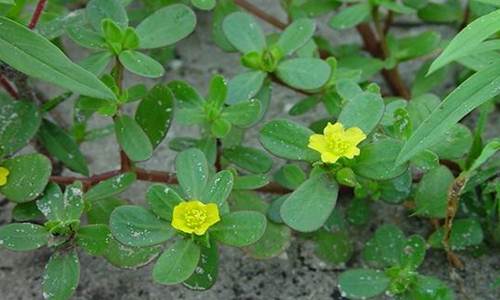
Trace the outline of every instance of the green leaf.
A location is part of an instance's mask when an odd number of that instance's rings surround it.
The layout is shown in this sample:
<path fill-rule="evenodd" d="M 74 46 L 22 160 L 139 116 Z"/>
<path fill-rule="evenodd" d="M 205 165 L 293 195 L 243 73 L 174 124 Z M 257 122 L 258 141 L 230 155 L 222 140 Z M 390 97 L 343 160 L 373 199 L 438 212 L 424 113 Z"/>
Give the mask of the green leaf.
<path fill-rule="evenodd" d="M 233 104 L 252 99 L 258 93 L 262 86 L 266 77 L 266 73 L 261 71 L 251 71 L 249 72 L 241 73 L 229 80 L 228 85 L 227 104 Z"/>
<path fill-rule="evenodd" d="M 216 0 L 191 0 L 191 2 L 195 7 L 200 9 L 203 10 L 210 10 L 214 8 L 216 4 Z"/>
<path fill-rule="evenodd" d="M 217 138 L 223 138 L 227 136 L 231 130 L 232 127 L 230 122 L 227 120 L 222 118 L 218 118 L 212 122 L 211 127 L 210 127 L 212 135 Z"/>
<path fill-rule="evenodd" d="M 214 108 L 218 110 L 223 107 L 225 101 L 227 96 L 227 84 L 223 76 L 219 75 L 214 75 L 210 82 L 208 95 L 206 97 L 206 101 Z"/>
<path fill-rule="evenodd" d="M 146 199 L 152 211 L 158 216 L 163 219 L 167 221 L 172 221 L 173 210 L 176 205 L 180 204 L 184 200 L 173 189 L 163 184 L 152 184 L 149 188 L 146 194 Z"/>
<path fill-rule="evenodd" d="M 378 182 L 378 185 L 380 193 L 380 197 L 384 202 L 392 204 L 398 204 L 404 201 L 410 194 L 412 186 L 412 178 L 411 174 L 408 170 L 401 175 L 392 179 Z"/>
<path fill-rule="evenodd" d="M 77 181 L 72 184 L 67 186 L 64 193 L 63 198 L 63 206 L 67 220 L 79 220 L 82 214 L 84 209 L 83 192 L 83 187 L 81 182 Z"/>
<path fill-rule="evenodd" d="M 13 251 L 28 251 L 40 248 L 48 243 L 50 235 L 46 228 L 39 225 L 28 223 L 14 223 L 6 225 L 0 227 L 0 246 Z"/>
<path fill-rule="evenodd" d="M 383 293 L 389 287 L 390 279 L 382 271 L 369 269 L 351 269 L 344 272 L 338 278 L 340 291 L 350 299 L 364 299 L 376 296 Z"/>
<path fill-rule="evenodd" d="M 489 14 L 481 17 L 468 24 L 462 31 L 457 34 L 440 55 L 431 65 L 428 73 L 432 73 L 436 70 L 451 62 L 452 61 L 469 54 L 471 50 L 478 46 L 484 40 L 495 33 L 500 30 L 500 22 L 498 21 L 500 17 L 500 10 L 497 10 Z"/>
<path fill-rule="evenodd" d="M 46 187 L 44 192 L 40 198 L 36 201 L 36 207 L 40 210 L 47 220 L 60 220 L 58 221 L 66 220 L 66 216 L 63 198 L 63 194 L 58 184 L 53 183 L 49 183 Z"/>
<path fill-rule="evenodd" d="M 110 197 L 106 198 L 91 200 L 87 202 L 90 206 L 90 210 L 86 212 L 87 220 L 89 224 L 109 224 L 109 219 L 112 212 L 116 207 L 127 204 L 122 200 L 115 198 Z"/>
<path fill-rule="evenodd" d="M 284 225 L 277 224 L 270 222 L 268 222 L 264 233 L 260 239 L 256 242 L 251 245 L 246 247 L 245 250 L 252 257 L 256 259 L 269 259 L 277 256 L 284 252 L 289 246 L 292 234 L 292 232 L 290 228 Z"/>
<path fill-rule="evenodd" d="M 152 213 L 144 208 L 139 206 L 125 205 L 116 208 L 111 215 L 110 222 L 110 228 L 113 235 L 116 239 L 127 246 L 138 247 L 150 246 L 162 243 L 168 240 L 175 234 L 175 230 L 166 222 L 160 219 Z"/>
<path fill-rule="evenodd" d="M 70 169 L 85 176 L 89 176 L 89 171 L 86 160 L 80 150 L 78 145 L 70 135 L 57 125 L 47 120 L 43 120 L 42 125 L 39 130 L 38 137 L 40 141 L 50 154 L 61 161 Z"/>
<path fill-rule="evenodd" d="M 125 68 L 131 72 L 144 77 L 153 78 L 157 78 L 163 76 L 164 72 L 164 68 L 160 63 L 149 56 L 137 51 L 131 50 L 125 50 L 119 54 L 119 61 L 123 64 Z"/>
<path fill-rule="evenodd" d="M 361 88 L 354 80 L 350 79 L 339 79 L 336 83 L 336 88 L 337 92 L 345 101 L 350 102 L 354 99 L 359 97 L 363 94 L 363 90 Z"/>
<path fill-rule="evenodd" d="M 78 25 L 74 25 L 76 26 L 71 26 L 66 29 L 67 34 L 70 39 L 77 44 L 83 47 L 93 49 L 106 49 L 106 42 L 101 34 L 84 26 Z M 100 23 L 99 27 L 98 31 L 100 31 Z M 106 51 L 107 54 L 111 52 Z"/>
<path fill-rule="evenodd" d="M 223 156 L 226 159 L 230 162 L 240 167 L 253 173 L 265 173 L 271 169 L 273 163 L 270 157 L 266 153 L 259 149 L 241 146 L 235 146 L 235 147 L 224 149 Z"/>
<path fill-rule="evenodd" d="M 175 284 L 180 283 L 188 279 L 194 273 L 200 259 L 200 253 L 201 255 L 200 247 L 190 239 L 181 239 L 176 242 L 160 256 L 153 268 L 153 278 L 155 282 L 162 284 Z"/>
<path fill-rule="evenodd" d="M 353 246 L 349 236 L 346 231 L 329 232 L 325 230 L 320 230 L 315 233 L 313 238 L 316 244 L 314 253 L 322 260 L 328 263 L 336 265 L 340 264 L 345 263 L 352 257 L 353 253 Z"/>
<path fill-rule="evenodd" d="M 482 150 L 480 154 L 474 161 L 468 170 L 467 170 L 469 173 L 476 170 L 498 151 L 500 150 L 500 138 L 495 138 L 486 144 Z"/>
<path fill-rule="evenodd" d="M 274 175 L 274 180 L 281 185 L 289 189 L 293 190 L 297 188 L 307 179 L 307 175 L 305 173 L 298 165 L 294 164 L 286 164 L 279 169 Z"/>
<path fill-rule="evenodd" d="M 35 201 L 30 201 L 32 202 L 20 203 L 15 205 L 12 211 L 12 219 L 15 221 L 19 222 L 23 222 L 41 219 L 43 218 L 43 215 L 37 207 Z"/>
<path fill-rule="evenodd" d="M 277 77 L 287 84 L 295 88 L 306 90 L 312 90 L 321 88 L 328 80 L 330 78 L 331 70 L 330 66 L 325 61 L 314 58 L 293 58 L 280 63 L 277 68 L 276 73 Z"/>
<path fill-rule="evenodd" d="M 136 178 L 136 173 L 128 172 L 116 176 L 106 180 L 102 181 L 98 184 L 94 186 L 88 191 L 85 194 L 85 199 L 88 201 L 94 201 L 107 198 L 121 193 L 127 189 L 131 184 L 135 182 Z"/>
<path fill-rule="evenodd" d="M 200 259 L 196 268 L 194 272 L 188 279 L 183 282 L 183 285 L 192 290 L 201 291 L 210 289 L 216 282 L 218 275 L 218 263 L 219 261 L 217 244 L 215 242 L 211 242 L 209 247 L 200 247 Z"/>
<path fill-rule="evenodd" d="M 235 51 L 234 47 L 230 43 L 227 39 L 223 31 L 222 25 L 225 17 L 233 12 L 238 11 L 238 6 L 231 0 L 219 0 L 221 1 L 216 1 L 217 3 L 212 13 L 212 36 L 213 40 L 218 47 L 225 51 Z"/>
<path fill-rule="evenodd" d="M 52 169 L 52 167 L 49 159 L 42 155 L 38 154 L 26 154 L 2 161 L 1 165 L 9 170 L 10 173 L 7 179 L 7 184 L 0 187 L 0 193 L 13 202 L 20 203 L 31 201 L 41 194 L 48 182 Z"/>
<path fill-rule="evenodd" d="M 422 20 L 427 22 L 438 23 L 448 23 L 459 22 L 464 19 L 463 12 L 461 5 L 459 1 L 452 0 L 448 0 L 443 3 L 437 3 L 431 2 L 421 9 L 418 10 L 418 17 Z"/>
<path fill-rule="evenodd" d="M 232 190 L 233 184 L 233 173 L 228 170 L 224 170 L 215 174 L 207 184 L 204 189 L 200 200 L 205 203 L 216 203 L 220 207 L 222 207 Z"/>
<path fill-rule="evenodd" d="M 26 145 L 36 133 L 41 123 L 41 117 L 36 107 L 33 103 L 25 101 L 15 101 L 0 92 L 0 157 L 12 154 Z"/>
<path fill-rule="evenodd" d="M 361 93 L 346 104 L 339 115 L 338 120 L 345 128 L 356 127 L 360 128 L 368 136 L 375 128 L 381 120 L 384 113 L 384 108 L 385 108 L 383 100 L 379 95 L 371 93 Z"/>
<path fill-rule="evenodd" d="M 235 190 L 250 190 L 257 189 L 266 185 L 270 183 L 270 181 L 267 175 L 263 174 L 254 174 L 256 175 L 251 175 L 237 176 L 234 181 L 233 188 Z"/>
<path fill-rule="evenodd" d="M 160 246 L 144 247 L 139 248 L 126 246 L 121 244 L 115 240 L 111 239 L 108 244 L 108 248 L 105 254 L 105 258 L 113 265 L 117 267 L 124 268 L 137 268 L 145 265 L 152 261 L 156 256 L 158 256 L 162 249 Z"/>
<path fill-rule="evenodd" d="M 400 264 L 400 258 L 404 255 L 403 251 L 406 244 L 406 239 L 403 233 L 396 225 L 390 224 L 384 224 L 377 229 L 373 238 L 367 242 L 363 251 L 363 258 L 367 261 L 374 263 L 380 267 L 389 267 Z"/>
<path fill-rule="evenodd" d="M 284 225 L 268 222 L 264 233 L 260 239 L 251 245 L 244 248 L 244 251 L 248 253 L 251 257 L 258 259 L 267 259 L 278 256 L 286 250 L 290 244 L 291 236 L 291 229 Z M 241 211 L 255 211 L 264 214 L 268 211 L 269 206 L 257 193 L 249 192 L 237 192 L 232 194 L 231 203 L 231 209 Z"/>
<path fill-rule="evenodd" d="M 461 124 L 456 124 L 445 132 L 439 142 L 430 147 L 430 150 L 436 154 L 442 159 L 448 159 L 450 160 L 459 159 L 465 156 L 469 151 L 472 145 L 473 137 L 471 131 L 465 126 Z"/>
<path fill-rule="evenodd" d="M 250 245 L 258 241 L 265 232 L 267 221 L 264 215 L 258 212 L 252 211 L 237 211 L 222 216 L 220 221 L 210 228 L 210 236 L 224 244 L 236 247 L 242 247 Z"/>
<path fill-rule="evenodd" d="M 294 104 L 288 111 L 289 115 L 293 116 L 297 116 L 302 115 L 310 111 L 317 106 L 317 105 L 321 100 L 319 97 L 315 96 L 309 96 L 305 98 Z"/>
<path fill-rule="evenodd" d="M 200 108 L 205 105 L 205 101 L 192 86 L 187 83 L 188 82 L 177 80 L 169 82 L 168 86 L 171 90 L 175 96 L 177 103 L 180 107 L 185 108 Z"/>
<path fill-rule="evenodd" d="M 425 93 L 430 91 L 444 82 L 448 77 L 449 69 L 448 67 L 442 68 L 438 70 L 427 76 L 426 76 L 430 63 L 426 61 L 420 68 L 416 74 L 413 82 L 411 85 L 411 95 L 414 97 L 419 96 Z"/>
<path fill-rule="evenodd" d="M 153 151 L 153 147 L 147 135 L 137 122 L 129 116 L 123 115 L 115 119 L 115 131 L 118 142 L 123 150 L 132 161 L 143 161 L 149 159 L 152 155 Z"/>
<path fill-rule="evenodd" d="M 125 49 L 135 49 L 139 47 L 140 43 L 139 37 L 135 31 L 135 29 L 131 27 L 127 27 L 123 33 L 122 47 Z"/>
<path fill-rule="evenodd" d="M 76 242 L 79 247 L 81 247 L 91 255 L 97 256 L 102 255 L 106 252 L 109 242 L 112 238 L 111 233 L 107 225 L 101 224 L 94 224 L 80 227 L 76 235 Z"/>
<path fill-rule="evenodd" d="M 388 138 L 378 140 L 370 144 L 365 144 L 360 147 L 360 155 L 355 158 L 352 168 L 356 174 L 372 179 L 379 180 L 385 180 L 394 178 L 404 173 L 407 168 L 406 164 L 396 166 L 395 163 L 396 157 L 400 151 L 402 146 L 400 141 Z"/>
<path fill-rule="evenodd" d="M 456 298 L 453 291 L 444 283 L 438 279 L 434 277 L 426 276 L 419 275 L 416 281 L 411 289 L 407 293 L 403 295 L 402 300 L 425 299 L 455 300 Z"/>
<path fill-rule="evenodd" d="M 424 149 L 437 143 L 443 136 L 443 134 L 458 122 L 462 118 L 475 108 L 499 94 L 500 90 L 497 88 L 500 84 L 500 68 L 498 63 L 479 71 L 470 77 L 446 97 L 439 105 L 422 123 L 415 131 L 401 150 L 395 164 L 400 164 L 410 159 L 410 158 Z"/>
<path fill-rule="evenodd" d="M 302 232 L 310 232 L 319 229 L 329 217 L 335 206 L 338 194 L 338 184 L 325 173 L 319 175 L 313 176 L 300 185 L 283 203 L 280 210 L 283 221 L 289 226 L 295 230 Z"/>
<path fill-rule="evenodd" d="M 15 22 L 4 17 L 0 17 L 0 59 L 14 68 L 28 75 L 54 84 L 80 94 L 99 98 L 110 99 L 116 99 L 115 95 L 108 87 L 92 74 L 68 59 L 60 49 L 42 36 Z"/>
<path fill-rule="evenodd" d="M 303 17 L 314 17 L 323 15 L 331 12 L 341 4 L 341 3 L 337 1 L 323 0 L 308 0 L 304 1 L 296 1 L 290 2 L 287 8 L 288 12 L 291 16 L 292 19 L 295 19 Z"/>
<path fill-rule="evenodd" d="M 141 22 L 136 28 L 136 32 L 140 40 L 140 48 L 147 49 L 163 47 L 173 44 L 189 35 L 194 29 L 196 25 L 196 17 L 193 11 L 185 5 L 181 4 L 174 4 L 162 8 L 156 11 Z"/>
<path fill-rule="evenodd" d="M 409 14 L 414 13 L 414 10 L 413 9 L 409 7 L 392 0 L 388 0 L 384 1 L 381 1 L 380 6 L 384 7 L 389 10 L 400 14 Z"/>
<path fill-rule="evenodd" d="M 260 116 L 261 104 L 258 100 L 254 99 L 250 99 L 249 101 L 240 102 L 226 107 L 222 110 L 221 117 L 223 118 L 230 122 L 230 123 L 243 128 L 249 127 L 257 121 Z"/>
<path fill-rule="evenodd" d="M 297 160 L 303 160 L 311 162 L 319 160 L 319 153 L 309 148 L 308 149 L 309 138 L 314 132 L 307 128 L 293 122 L 286 120 L 274 120 L 264 125 L 264 126 L 261 130 L 259 139 L 263 146 L 269 151 L 275 155 L 286 159 Z"/>
<path fill-rule="evenodd" d="M 86 7 L 86 14 L 87 18 L 96 31 L 100 31 L 102 22 L 105 19 L 110 19 L 116 23 L 123 28 L 127 27 L 128 23 L 128 18 L 127 13 L 125 9 L 120 0 L 90 0 Z"/>
<path fill-rule="evenodd" d="M 276 44 L 282 52 L 283 56 L 286 56 L 291 54 L 301 47 L 310 40 L 313 35 L 316 28 L 314 21 L 306 18 L 301 18 L 291 23 L 281 34 Z"/>
<path fill-rule="evenodd" d="M 55 300 L 65 300 L 71 298 L 78 285 L 80 278 L 80 265 L 78 255 L 75 249 L 68 251 L 57 251 L 51 256 L 45 268 L 42 284 L 43 295 L 44 299 Z"/>
<path fill-rule="evenodd" d="M 252 16 L 242 12 L 234 12 L 224 19 L 222 27 L 225 34 L 230 43 L 239 51 L 245 54 L 251 52 L 261 52 L 266 46 L 265 37 L 261 27 Z"/>
<path fill-rule="evenodd" d="M 394 40 L 395 45 L 395 49 L 391 49 L 391 55 L 395 57 L 399 61 L 405 61 L 409 60 L 432 53 L 440 44 L 441 37 L 439 33 L 432 31 L 427 31 L 417 35 L 411 36 L 406 37 Z M 395 38 L 390 35 L 389 38 Z"/>
<path fill-rule="evenodd" d="M 111 61 L 112 55 L 110 52 L 106 51 L 101 51 L 103 52 L 98 52 L 90 54 L 89 56 L 82 60 L 78 63 L 79 65 L 93 74 L 97 76 L 101 75 L 105 70 Z"/>
<path fill-rule="evenodd" d="M 364 2 L 347 7 L 343 9 L 338 13 L 333 16 L 329 22 L 329 24 L 332 28 L 340 30 L 345 29 L 351 28 L 361 23 L 370 15 L 371 11 L 371 7 L 369 2 Z"/>
<path fill-rule="evenodd" d="M 153 148 L 156 148 L 166 136 L 172 120 L 174 103 L 174 97 L 169 88 L 164 85 L 158 84 L 152 88 L 140 103 L 136 111 L 135 118 L 137 122 L 148 136 Z"/>
<path fill-rule="evenodd" d="M 207 121 L 206 118 L 206 114 L 202 108 L 178 108 L 175 113 L 175 121 L 182 125 L 188 126 L 198 124 L 202 124 Z M 224 122 L 224 125 L 228 125 L 225 127 L 229 127 L 231 124 L 224 120 L 220 119 L 216 119 L 212 124 L 213 127 L 215 122 Z M 224 134 L 224 132 L 228 132 L 230 128 L 226 128 L 222 130 Z"/>
<path fill-rule="evenodd" d="M 481 225 L 477 220 L 473 219 L 454 219 L 453 224 L 450 235 L 449 244 L 452 250 L 464 250 L 468 247 L 478 245 L 483 242 L 484 234 Z M 444 232 L 442 227 L 436 231 L 430 236 L 428 241 L 431 246 L 437 248 L 441 248 L 444 246 L 442 244 Z"/>
<path fill-rule="evenodd" d="M 372 215 L 371 204 L 366 198 L 358 198 L 353 199 L 349 204 L 346 211 L 346 218 L 351 224 L 359 226 L 367 224 L 369 220 Z"/>
<path fill-rule="evenodd" d="M 207 184 L 209 173 L 208 164 L 205 156 L 201 150 L 195 148 L 191 148 L 178 154 L 175 160 L 176 171 L 178 180 L 180 185 L 189 198 L 193 199 L 200 199 Z"/>
<path fill-rule="evenodd" d="M 454 180 L 454 176 L 448 168 L 444 166 L 440 166 L 433 169 L 423 176 L 419 184 L 415 194 L 416 214 L 429 217 L 438 218 L 443 218 L 446 216 L 448 199 L 447 201 L 449 187 Z"/>
<path fill-rule="evenodd" d="M 407 239 L 406 244 L 403 249 L 400 256 L 401 265 L 405 267 L 409 267 L 413 270 L 415 270 L 421 265 L 425 258 L 426 248 L 427 247 L 426 242 L 420 235 L 412 235 Z"/>

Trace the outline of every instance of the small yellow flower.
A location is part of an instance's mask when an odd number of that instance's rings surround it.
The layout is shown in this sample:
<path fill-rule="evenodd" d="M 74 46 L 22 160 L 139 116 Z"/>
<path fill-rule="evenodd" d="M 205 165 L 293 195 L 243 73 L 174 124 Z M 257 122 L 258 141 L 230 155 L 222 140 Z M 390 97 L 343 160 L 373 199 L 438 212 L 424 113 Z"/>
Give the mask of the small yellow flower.
<path fill-rule="evenodd" d="M 321 153 L 321 160 L 325 163 L 335 163 L 339 158 L 344 157 L 351 159 L 355 156 L 359 155 L 360 151 L 357 145 L 367 137 L 360 128 L 356 127 L 349 128 L 345 130 L 342 124 L 338 122 L 334 124 L 328 123 L 323 132 L 325 134 L 314 134 L 310 136 L 308 147 Z"/>
<path fill-rule="evenodd" d="M 176 229 L 186 233 L 194 233 L 197 235 L 202 235 L 207 231 L 209 227 L 220 221 L 218 206 L 214 203 L 205 204 L 197 200 L 191 200 L 189 201 L 183 202 L 175 206 L 173 212 L 173 216 L 171 225 Z"/>
<path fill-rule="evenodd" d="M 0 186 L 2 186 L 6 185 L 7 181 L 7 178 L 10 173 L 10 172 L 7 168 L 3 167 L 0 167 Z"/>

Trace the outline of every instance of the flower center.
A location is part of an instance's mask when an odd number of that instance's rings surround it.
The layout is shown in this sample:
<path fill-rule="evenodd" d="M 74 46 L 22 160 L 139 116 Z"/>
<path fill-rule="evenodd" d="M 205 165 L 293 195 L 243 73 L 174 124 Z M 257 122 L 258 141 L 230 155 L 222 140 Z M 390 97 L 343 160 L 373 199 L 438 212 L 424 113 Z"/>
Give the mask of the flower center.
<path fill-rule="evenodd" d="M 341 141 L 334 139 L 328 139 L 328 142 L 327 140 L 329 150 L 339 156 L 341 156 L 347 152 L 351 146 L 350 144 L 345 141 Z"/>
<path fill-rule="evenodd" d="M 189 210 L 185 213 L 184 217 L 186 221 L 186 225 L 190 227 L 191 228 L 195 228 L 203 224 L 207 218 L 207 214 L 205 210 L 197 208 L 194 208 Z"/>

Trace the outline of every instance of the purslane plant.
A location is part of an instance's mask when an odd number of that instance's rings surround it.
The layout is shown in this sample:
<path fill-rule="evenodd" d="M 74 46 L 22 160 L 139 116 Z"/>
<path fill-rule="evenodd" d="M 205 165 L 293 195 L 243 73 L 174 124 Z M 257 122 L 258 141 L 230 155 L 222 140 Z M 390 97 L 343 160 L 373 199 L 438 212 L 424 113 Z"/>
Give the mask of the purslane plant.
<path fill-rule="evenodd" d="M 0 194 L 12 203 L 12 223 L 0 226 L 0 247 L 14 251 L 31 251 L 45 246 L 53 252 L 44 271 L 41 294 L 47 299 L 70 299 L 80 279 L 79 252 L 101 257 L 119 268 L 137 268 L 153 262 L 152 278 L 158 284 L 181 284 L 193 290 L 207 290 L 217 282 L 220 245 L 237 247 L 257 260 L 279 256 L 295 237 L 313 241 L 316 256 L 327 263 L 344 266 L 359 249 L 367 266 L 346 269 L 336 278 L 340 293 L 350 299 L 364 299 L 385 293 L 397 299 L 454 299 L 459 292 L 451 290 L 440 278 L 417 273 L 427 251 L 443 251 L 452 267 L 464 268 L 460 255 L 473 251 L 497 255 L 500 242 L 500 166 L 494 158 L 500 148 L 497 124 L 493 124 L 493 135 L 484 133 L 497 113 L 500 84 L 499 42 L 495 35 L 500 29 L 500 10 L 494 1 L 469 1 L 465 14 L 455 1 L 442 2 L 377 0 L 348 1 L 286 0 L 280 2 L 290 21 L 285 23 L 245 0 L 138 1 L 116 0 L 93 0 L 74 6 L 64 2 L 39 0 L 26 27 L 24 1 L 0 0 L 0 83 L 6 93 L 0 92 Z M 196 9 L 211 11 L 213 42 L 225 51 L 239 52 L 242 71 L 230 79 L 213 73 L 204 96 L 186 80 L 163 81 L 164 67 L 175 51 L 175 44 L 196 31 Z M 408 239 L 396 225 L 382 224 L 363 248 L 353 236 L 356 227 L 366 226 L 385 205 L 402 205 L 408 215 L 430 221 L 427 232 L 417 228 Z M 95 175 L 79 145 L 113 134 L 119 147 L 120 168 Z M 168 147 L 177 152 L 174 170 L 148 170 L 137 164 L 149 160 L 166 139 L 171 123 L 197 127 L 198 135 L 168 137 Z M 449 42 L 433 31 L 401 36 L 389 30 L 407 15 L 415 15 L 424 24 L 460 25 L 458 33 Z M 266 118 L 273 96 L 272 85 L 280 85 L 303 97 L 288 109 L 289 117 Z M 363 46 L 353 43 L 331 44 L 316 28 L 328 13 L 331 17 L 326 24 L 337 33 L 353 27 L 359 32 Z M 151 182 L 145 194 L 146 206 L 125 201 L 126 192 L 138 180 Z M 410 60 L 420 65 L 410 89 L 399 73 L 399 65 Z M 30 80 L 46 81 L 64 90 L 54 98 L 47 99 Z M 65 44 L 72 42 L 88 50 L 86 58 L 75 63 L 66 54 Z M 158 79 L 152 87 L 139 83 L 125 85 L 123 78 L 130 75 Z M 261 147 L 246 145 L 245 132 L 256 126 Z M 72 117 L 70 124 L 58 115 L 59 105 L 71 101 Z M 91 127 L 95 114 L 107 119 L 105 127 Z M 265 33 L 257 17 L 279 30 Z M 379 71 L 386 84 L 380 86 L 371 80 Z M 460 122 L 472 112 L 478 115 L 476 122 Z M 307 126 L 291 117 L 309 115 Z M 461 72 L 456 80 L 448 78 L 453 67 Z M 65 169 L 80 175 L 69 176 Z"/>

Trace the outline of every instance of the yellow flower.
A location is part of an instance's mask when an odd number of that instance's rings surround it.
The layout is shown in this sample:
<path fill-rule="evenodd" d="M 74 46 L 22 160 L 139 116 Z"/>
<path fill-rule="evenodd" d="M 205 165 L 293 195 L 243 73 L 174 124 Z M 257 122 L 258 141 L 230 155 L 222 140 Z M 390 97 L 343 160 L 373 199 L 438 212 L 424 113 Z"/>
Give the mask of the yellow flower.
<path fill-rule="evenodd" d="M 334 124 L 328 123 L 323 132 L 325 134 L 314 134 L 310 136 L 308 147 L 321 153 L 321 160 L 325 163 L 335 163 L 339 158 L 344 157 L 351 159 L 355 156 L 359 155 L 360 151 L 357 145 L 367 137 L 360 128 L 356 127 L 349 128 L 345 130 L 342 124 L 338 122 Z"/>
<path fill-rule="evenodd" d="M 171 225 L 176 229 L 186 233 L 194 233 L 197 235 L 203 235 L 209 227 L 220 221 L 218 206 L 214 203 L 205 204 L 197 200 L 192 200 L 190 201 L 182 202 L 174 207 L 172 221 Z"/>
<path fill-rule="evenodd" d="M 4 186 L 7 182 L 7 178 L 10 173 L 10 172 L 7 168 L 3 167 L 0 167 L 0 186 Z"/>

